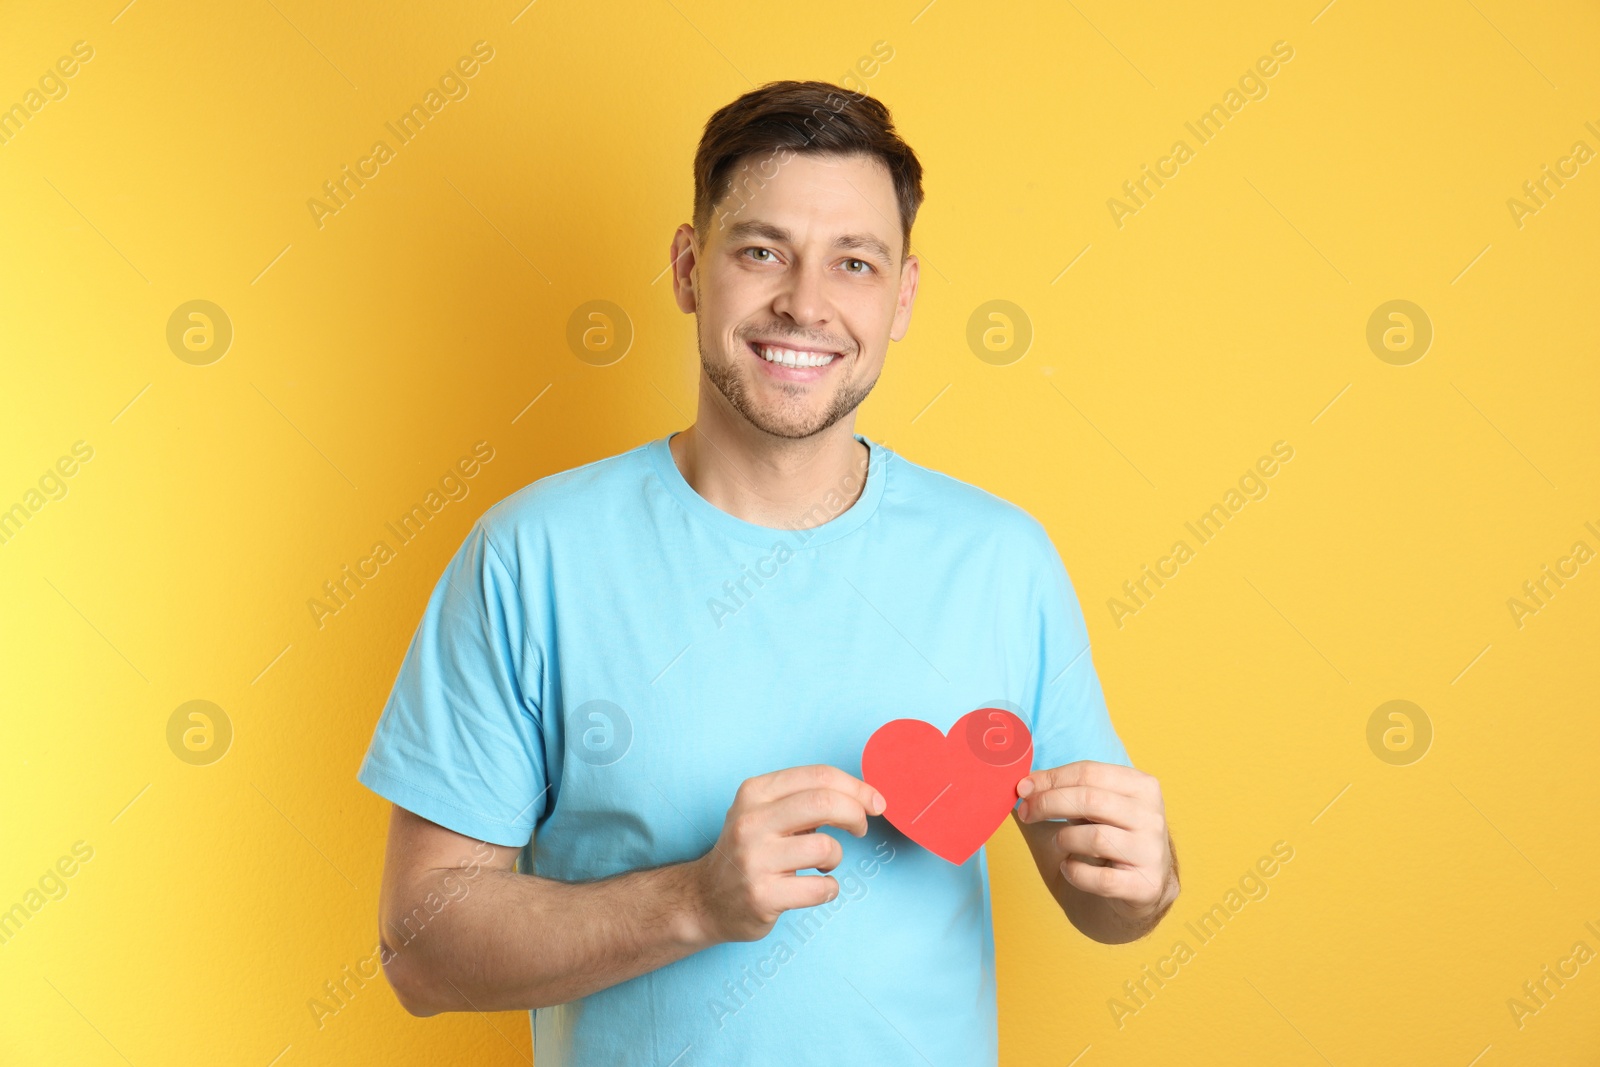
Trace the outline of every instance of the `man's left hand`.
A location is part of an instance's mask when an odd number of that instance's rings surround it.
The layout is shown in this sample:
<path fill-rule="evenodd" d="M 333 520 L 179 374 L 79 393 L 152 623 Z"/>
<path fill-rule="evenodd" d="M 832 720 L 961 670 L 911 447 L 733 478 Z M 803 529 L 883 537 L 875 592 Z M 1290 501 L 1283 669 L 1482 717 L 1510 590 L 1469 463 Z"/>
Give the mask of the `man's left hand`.
<path fill-rule="evenodd" d="M 1015 812 L 1020 822 L 1027 824 L 1066 819 L 1066 824 L 1045 839 L 1066 880 L 1077 889 L 1106 899 L 1106 907 L 1128 923 L 1143 923 L 1160 917 L 1179 892 L 1161 788 L 1155 776 L 1118 764 L 1084 760 L 1049 769 L 1034 771 L 1019 783 L 1017 793 L 1024 799 Z"/>

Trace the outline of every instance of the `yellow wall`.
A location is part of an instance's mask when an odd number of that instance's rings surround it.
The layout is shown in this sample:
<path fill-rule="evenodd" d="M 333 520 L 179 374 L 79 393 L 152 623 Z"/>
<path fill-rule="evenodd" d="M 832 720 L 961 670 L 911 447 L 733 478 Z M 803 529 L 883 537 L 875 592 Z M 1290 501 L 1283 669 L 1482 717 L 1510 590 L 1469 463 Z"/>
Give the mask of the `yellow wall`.
<path fill-rule="evenodd" d="M 1600 935 L 1596 850 L 1600 562 L 1590 561 L 1536 612 L 1516 619 L 1507 602 L 1580 543 L 1600 552 L 1594 317 L 1600 162 L 1589 161 L 1534 213 L 1507 204 L 1581 142 L 1600 152 L 1597 13 L 1584 3 L 1248 4 L 1185 12 L 1111 4 L 831 3 L 779 10 L 705 0 L 644 1 L 617 12 L 564 2 L 385 7 L 284 0 L 233 5 L 113 0 L 10 7 L 0 45 L 0 105 L 22 101 L 61 57 L 74 72 L 0 148 L 5 230 L 0 265 L 0 506 L 42 504 L 1 550 L 0 906 L 41 904 L 0 951 L 0 1061 L 23 1064 L 525 1063 L 526 1016 L 409 1018 L 379 980 L 318 1026 L 308 1001 L 372 950 L 386 808 L 353 777 L 427 593 L 476 515 L 521 484 L 687 425 L 694 406 L 693 328 L 659 280 L 672 230 L 690 214 L 691 156 L 708 113 L 754 84 L 780 77 L 843 78 L 882 41 L 893 57 L 857 77 L 890 105 L 927 169 L 920 304 L 857 426 L 905 455 L 1017 501 L 1048 525 L 1078 588 L 1113 716 L 1136 762 L 1163 780 L 1186 886 L 1168 922 L 1146 942 L 1112 948 L 1085 941 L 1055 913 L 1012 829 L 992 844 L 1005 1063 L 1590 1063 L 1600 1045 L 1600 963 L 1590 960 L 1537 1011 L 1516 1018 L 1507 1001 Z M 348 606 L 319 626 L 305 604 L 481 440 L 495 458 Z M 635 335 L 622 360 L 597 367 L 567 347 L 568 315 L 592 299 L 624 308 Z M 168 721 L 192 699 L 216 704 L 234 733 L 224 759 L 194 767 L 169 748 Z M 196 366 L 168 347 L 168 319 L 193 299 L 222 308 L 234 335 L 222 359 Z M 410 144 L 384 129 L 482 40 L 493 55 Z M 1208 545 L 1184 530 L 1281 440 L 1294 454 Z M 1420 307 L 1434 333 L 1426 354 L 1368 347 L 1368 320 L 1391 299 Z M 1279 42 L 1293 51 L 1208 144 L 1186 129 Z M 1032 325 L 1026 353 L 969 348 L 969 320 L 990 300 L 1013 303 Z M 1398 755 L 1368 740 L 1369 719 L 1391 699 L 1420 707 L 1433 739 Z M 1186 931 L 1280 843 L 1293 852 L 1208 942 Z M 394 153 L 338 213 L 315 217 L 306 202 L 382 138 Z M 1116 618 L 1107 602 L 1183 538 L 1194 554 L 1137 613 Z M 1107 204 L 1182 138 L 1193 155 L 1134 213 Z M 1136 1006 L 1122 991 L 1185 940 L 1191 953 L 1162 988 Z M 62 456 L 64 497 L 28 497 Z M 28 897 L 60 860 L 64 897 Z"/>

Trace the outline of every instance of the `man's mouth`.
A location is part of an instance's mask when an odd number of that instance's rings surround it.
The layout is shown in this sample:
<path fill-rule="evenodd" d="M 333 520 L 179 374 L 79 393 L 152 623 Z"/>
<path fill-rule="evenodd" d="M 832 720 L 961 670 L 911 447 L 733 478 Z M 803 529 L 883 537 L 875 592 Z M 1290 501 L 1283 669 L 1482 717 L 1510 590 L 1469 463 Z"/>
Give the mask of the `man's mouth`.
<path fill-rule="evenodd" d="M 842 359 L 842 354 L 837 351 L 788 346 L 755 341 L 749 341 L 747 346 L 765 365 L 768 370 L 782 377 L 806 379 L 817 377 L 828 367 Z"/>

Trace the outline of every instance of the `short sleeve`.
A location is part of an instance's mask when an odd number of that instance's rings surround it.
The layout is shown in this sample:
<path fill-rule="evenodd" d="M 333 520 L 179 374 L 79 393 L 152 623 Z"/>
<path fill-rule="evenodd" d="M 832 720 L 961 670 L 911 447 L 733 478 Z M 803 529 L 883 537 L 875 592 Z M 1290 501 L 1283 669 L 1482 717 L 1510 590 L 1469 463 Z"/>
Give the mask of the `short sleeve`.
<path fill-rule="evenodd" d="M 406 653 L 356 779 L 394 804 L 458 833 L 510 848 L 527 844 L 545 807 L 547 780 L 538 698 L 539 658 L 524 639 L 526 622 L 516 583 L 480 521 L 475 524 L 437 582 Z"/>
<path fill-rule="evenodd" d="M 1043 543 L 1032 584 L 1036 592 L 1034 619 L 1039 643 L 1030 704 L 1036 711 L 1034 730 L 1034 768 L 1041 769 L 1055 767 L 1083 759 L 1129 766 L 1133 765 L 1112 723 L 1090 652 L 1086 622 L 1073 586 L 1057 551 L 1040 525 L 1037 532 Z"/>

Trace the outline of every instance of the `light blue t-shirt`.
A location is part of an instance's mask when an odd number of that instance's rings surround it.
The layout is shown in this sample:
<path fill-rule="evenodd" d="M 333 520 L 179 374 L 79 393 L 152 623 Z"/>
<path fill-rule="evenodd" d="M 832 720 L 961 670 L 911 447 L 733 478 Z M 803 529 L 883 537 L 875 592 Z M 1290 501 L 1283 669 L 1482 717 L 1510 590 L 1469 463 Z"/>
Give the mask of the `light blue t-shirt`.
<path fill-rule="evenodd" d="M 863 746 L 876 728 L 895 717 L 922 718 L 945 730 L 970 710 L 994 705 L 1015 711 L 1033 730 L 1036 769 L 1087 759 L 1131 765 L 1108 715 L 1076 594 L 1046 530 L 1022 508 L 855 435 L 871 451 L 864 491 L 846 508 L 859 479 L 818 501 L 803 530 L 749 524 L 709 503 L 681 477 L 664 436 L 626 452 L 537 480 L 486 510 L 435 586 L 358 774 L 358 781 L 401 807 L 462 834 L 509 847 L 533 843 L 533 873 L 572 882 L 693 859 L 711 850 L 742 780 L 787 767 L 824 762 L 859 777 Z M 977 1067 L 998 1062 L 994 951 L 985 850 L 956 867 L 873 816 L 864 839 L 824 826 L 843 846 L 839 897 L 815 908 L 788 911 L 764 940 L 721 944 L 576 1001 L 532 1012 L 538 1067 L 746 1065 L 861 1063 Z"/>

